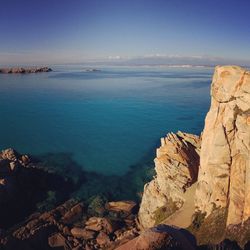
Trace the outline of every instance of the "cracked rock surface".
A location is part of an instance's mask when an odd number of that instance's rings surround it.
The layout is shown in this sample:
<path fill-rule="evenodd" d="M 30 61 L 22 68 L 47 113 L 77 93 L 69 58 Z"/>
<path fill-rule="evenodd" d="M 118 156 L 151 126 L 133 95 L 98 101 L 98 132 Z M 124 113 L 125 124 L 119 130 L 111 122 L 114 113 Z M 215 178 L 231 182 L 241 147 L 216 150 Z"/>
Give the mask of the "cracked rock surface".
<path fill-rule="evenodd" d="M 200 166 L 198 178 L 198 185 L 196 193 L 196 206 L 198 211 L 205 212 L 207 216 L 212 213 L 214 208 L 227 208 L 228 212 L 226 225 L 244 223 L 250 216 L 250 72 L 240 67 L 234 66 L 218 66 L 215 70 L 211 90 L 211 107 L 206 117 L 201 146 L 200 161 Z"/>

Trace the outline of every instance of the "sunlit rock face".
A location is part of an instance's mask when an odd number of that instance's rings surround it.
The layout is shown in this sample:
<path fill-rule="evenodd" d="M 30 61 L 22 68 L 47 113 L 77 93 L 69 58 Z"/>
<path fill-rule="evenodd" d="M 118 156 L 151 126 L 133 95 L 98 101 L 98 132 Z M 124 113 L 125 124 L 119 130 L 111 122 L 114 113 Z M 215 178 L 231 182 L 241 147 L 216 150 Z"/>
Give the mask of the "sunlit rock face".
<path fill-rule="evenodd" d="M 202 136 L 200 159 L 200 166 L 198 178 L 198 184 L 196 192 L 196 207 L 198 211 L 205 212 L 207 217 L 216 208 L 228 208 L 227 225 L 243 223 L 250 215 L 250 72 L 242 68 L 235 66 L 218 66 L 215 70 L 211 90 L 211 107 L 206 117 L 204 130 Z"/>
<path fill-rule="evenodd" d="M 196 194 L 194 195 L 196 211 L 206 215 L 207 218 L 215 209 L 224 209 L 225 213 L 226 226 L 243 224 L 250 216 L 250 72 L 240 67 L 234 66 L 220 66 L 216 67 L 211 86 L 211 106 L 206 118 L 204 130 L 202 134 L 202 138 L 192 135 L 179 132 L 177 134 L 169 133 L 166 138 L 161 138 L 161 146 L 157 151 L 157 156 L 155 160 L 156 177 L 151 182 L 145 185 L 142 201 L 139 213 L 139 221 L 143 228 L 148 228 L 163 221 L 177 210 L 182 207 L 185 202 L 185 192 L 193 183 L 197 182 Z"/>
<path fill-rule="evenodd" d="M 155 165 L 156 175 L 153 180 L 145 185 L 141 204 L 139 212 L 139 220 L 142 227 L 147 228 L 151 227 L 161 222 L 172 214 L 181 207 L 185 201 L 183 196 L 185 192 L 193 183 L 197 181 L 199 161 L 200 138 L 194 135 L 180 132 L 176 134 L 170 132 L 166 137 L 161 139 L 161 146 L 157 150 L 157 156 L 155 159 Z"/>

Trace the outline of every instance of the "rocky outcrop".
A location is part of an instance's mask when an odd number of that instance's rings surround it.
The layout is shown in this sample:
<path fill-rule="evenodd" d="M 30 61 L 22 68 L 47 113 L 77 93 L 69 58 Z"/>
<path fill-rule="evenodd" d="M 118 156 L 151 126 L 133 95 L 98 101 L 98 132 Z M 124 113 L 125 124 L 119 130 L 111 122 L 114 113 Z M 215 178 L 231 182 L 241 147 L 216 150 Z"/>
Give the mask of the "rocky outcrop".
<path fill-rule="evenodd" d="M 35 73 L 48 72 L 52 71 L 52 69 L 48 67 L 34 67 L 26 68 L 20 67 L 16 67 L 14 68 L 0 68 L 0 73 L 10 74 L 14 73 L 12 74 L 21 73 L 21 74 L 28 73 Z"/>
<path fill-rule="evenodd" d="M 216 208 L 226 208 L 227 212 L 226 225 L 231 225 L 240 224 L 247 220 L 250 216 L 250 72 L 239 67 L 233 66 L 225 66 L 221 67 L 216 67 L 211 88 L 211 106 L 206 118 L 202 139 L 200 159 L 200 169 L 198 179 L 198 185 L 196 195 L 196 201 L 197 211 L 205 213 L 207 218 Z"/>
<path fill-rule="evenodd" d="M 186 190 L 194 183 L 197 181 L 199 161 L 200 138 L 194 135 L 180 132 L 176 134 L 172 133 L 168 134 L 166 138 L 161 138 L 161 147 L 157 149 L 157 156 L 155 160 L 156 177 L 151 182 L 145 185 L 139 212 L 139 219 L 140 225 L 144 228 L 148 228 L 160 223 L 176 211 L 182 207 L 185 201 L 184 195 Z"/>
<path fill-rule="evenodd" d="M 105 216 L 101 217 L 89 217 L 87 210 L 87 206 L 76 200 L 72 199 L 49 211 L 42 213 L 37 212 L 31 215 L 23 222 L 5 232 L 1 230 L 0 239 L 0 247 L 7 250 L 18 249 L 43 249 L 43 250 L 61 247 L 60 249 L 102 249 L 107 248 L 112 249 L 126 241 L 137 236 L 138 232 L 135 221 L 136 216 L 133 213 L 123 214 L 105 209 Z"/>
<path fill-rule="evenodd" d="M 193 223 L 188 227 L 195 235 L 199 244 L 218 243 L 227 238 L 237 241 L 242 248 L 250 239 L 250 72 L 237 66 L 217 66 L 215 71 L 211 88 L 211 106 L 206 118 L 201 142 L 198 137 L 182 133 L 170 134 L 161 140 L 162 144 L 157 151 L 157 157 L 155 161 L 156 176 L 150 183 L 146 184 L 139 213 L 139 221 L 144 229 L 160 222 L 169 223 L 186 219 L 185 214 L 180 208 L 186 208 L 185 191 L 192 189 L 188 187 L 197 181 L 193 188 L 197 185 L 196 192 L 188 199 L 193 199 L 195 203 L 195 209 L 193 213 Z"/>
<path fill-rule="evenodd" d="M 175 249 L 182 250 L 196 250 L 196 242 L 194 236 L 189 233 L 188 231 L 178 228 L 165 225 L 157 225 L 159 226 L 148 229 L 143 232 L 139 236 L 115 249 L 120 250 L 158 250 L 162 249 L 175 250 Z"/>
<path fill-rule="evenodd" d="M 213 244 L 198 246 L 195 237 L 190 232 L 184 229 L 176 227 L 161 224 L 157 226 L 149 229 L 148 229 L 143 232 L 137 237 L 118 247 L 116 250 L 163 250 L 161 249 L 170 250 L 210 250 L 215 249 L 215 250 L 219 249 L 224 250 L 241 250 L 240 246 L 234 241 L 224 240 L 218 244 Z M 249 250 L 249 243 L 244 249 Z"/>
<path fill-rule="evenodd" d="M 118 201 L 114 202 L 108 202 L 107 207 L 110 211 L 119 212 L 128 213 L 132 213 L 133 210 L 134 212 L 137 206 L 137 204 L 135 202 L 131 201 Z"/>
<path fill-rule="evenodd" d="M 60 199 L 66 199 L 68 194 L 72 191 L 73 187 L 71 182 L 58 175 L 39 168 L 32 162 L 30 157 L 26 155 L 22 155 L 11 149 L 0 151 L 0 228 L 5 229 L 13 225 L 22 220 L 36 209 L 42 206 L 44 200 L 47 206 L 48 205 L 51 197 L 56 196 L 60 197 Z"/>
<path fill-rule="evenodd" d="M 59 247 L 62 249 L 101 249 L 105 247 L 115 248 L 117 245 L 138 235 L 138 231 L 136 225 L 136 216 L 138 209 L 137 204 L 131 200 L 121 201 L 109 201 L 101 198 L 101 196 L 93 197 L 86 203 L 77 199 L 71 199 L 65 202 L 61 205 L 57 206 L 61 199 L 65 201 L 74 190 L 74 185 L 70 180 L 62 178 L 54 172 L 49 171 L 43 168 L 33 161 L 29 156 L 20 154 L 12 149 L 7 149 L 0 152 L 0 249 L 49 249 Z"/>

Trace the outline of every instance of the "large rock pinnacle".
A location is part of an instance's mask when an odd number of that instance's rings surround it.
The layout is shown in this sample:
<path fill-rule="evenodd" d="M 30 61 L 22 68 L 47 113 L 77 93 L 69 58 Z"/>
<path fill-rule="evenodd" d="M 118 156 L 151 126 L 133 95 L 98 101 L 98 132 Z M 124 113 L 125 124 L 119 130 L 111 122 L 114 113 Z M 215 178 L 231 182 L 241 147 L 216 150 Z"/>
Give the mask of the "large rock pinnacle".
<path fill-rule="evenodd" d="M 228 212 L 226 225 L 242 223 L 250 217 L 250 72 L 239 67 L 233 66 L 218 66 L 215 70 L 211 90 L 211 106 L 206 118 L 202 139 L 200 158 L 200 165 L 196 195 L 196 206 L 198 211 L 205 212 L 207 217 L 216 208 L 227 208 Z"/>

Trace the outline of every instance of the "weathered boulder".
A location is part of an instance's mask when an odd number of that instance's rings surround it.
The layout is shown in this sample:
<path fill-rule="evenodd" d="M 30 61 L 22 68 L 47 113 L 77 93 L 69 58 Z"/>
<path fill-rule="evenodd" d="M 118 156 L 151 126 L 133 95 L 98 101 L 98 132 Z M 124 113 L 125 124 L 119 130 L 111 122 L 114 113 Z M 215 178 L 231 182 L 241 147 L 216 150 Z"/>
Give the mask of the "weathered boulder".
<path fill-rule="evenodd" d="M 103 218 L 99 217 L 92 217 L 85 223 L 86 225 L 86 229 L 90 230 L 97 231 L 97 232 L 102 231 L 108 234 L 112 233 L 116 230 L 118 226 L 117 223 L 116 223 L 109 219 L 104 217 Z"/>
<path fill-rule="evenodd" d="M 63 219 L 62 217 L 62 222 L 66 224 L 70 224 L 78 220 L 82 217 L 83 213 L 84 207 L 83 203 L 79 203 L 77 204 L 64 214 Z"/>
<path fill-rule="evenodd" d="M 156 177 L 150 182 L 145 185 L 139 212 L 139 219 L 140 225 L 144 228 L 148 228 L 158 224 L 182 207 L 185 201 L 184 195 L 186 190 L 194 183 L 197 181 L 199 161 L 200 138 L 195 135 L 179 132 L 177 134 L 169 133 L 166 138 L 161 138 L 161 147 L 157 149 L 157 156 L 155 160 Z"/>
<path fill-rule="evenodd" d="M 64 236 L 63 238 L 63 235 L 59 233 L 55 233 L 57 234 L 54 234 L 48 238 L 48 242 L 49 246 L 53 248 L 56 247 L 64 247 L 66 243 L 66 240 Z"/>
<path fill-rule="evenodd" d="M 177 249 L 182 250 L 196 250 L 196 242 L 194 237 L 188 232 L 184 230 L 177 228 L 164 225 L 158 225 L 157 227 L 151 228 L 141 233 L 141 235 L 116 248 L 118 250 L 155 250 L 166 249 L 173 250 Z"/>
<path fill-rule="evenodd" d="M 71 233 L 74 237 L 78 238 L 82 238 L 86 240 L 93 239 L 95 237 L 96 233 L 95 231 L 84 229 L 86 228 L 81 228 L 75 227 L 71 229 Z"/>
<path fill-rule="evenodd" d="M 111 242 L 109 237 L 106 233 L 102 232 L 100 232 L 96 238 L 96 242 L 101 246 L 105 246 L 104 245 L 110 244 L 110 242 Z"/>
<path fill-rule="evenodd" d="M 107 207 L 108 210 L 116 212 L 123 212 L 128 214 L 132 213 L 137 204 L 133 201 L 118 201 L 114 202 L 108 202 Z"/>
<path fill-rule="evenodd" d="M 208 216 L 217 208 L 226 208 L 227 212 L 226 225 L 244 223 L 250 216 L 250 72 L 242 68 L 235 66 L 218 66 L 215 70 L 211 90 L 211 107 L 206 117 L 201 146 L 200 161 L 200 167 L 198 179 L 198 185 L 196 193 L 196 203 L 197 211 L 204 213 Z"/>

